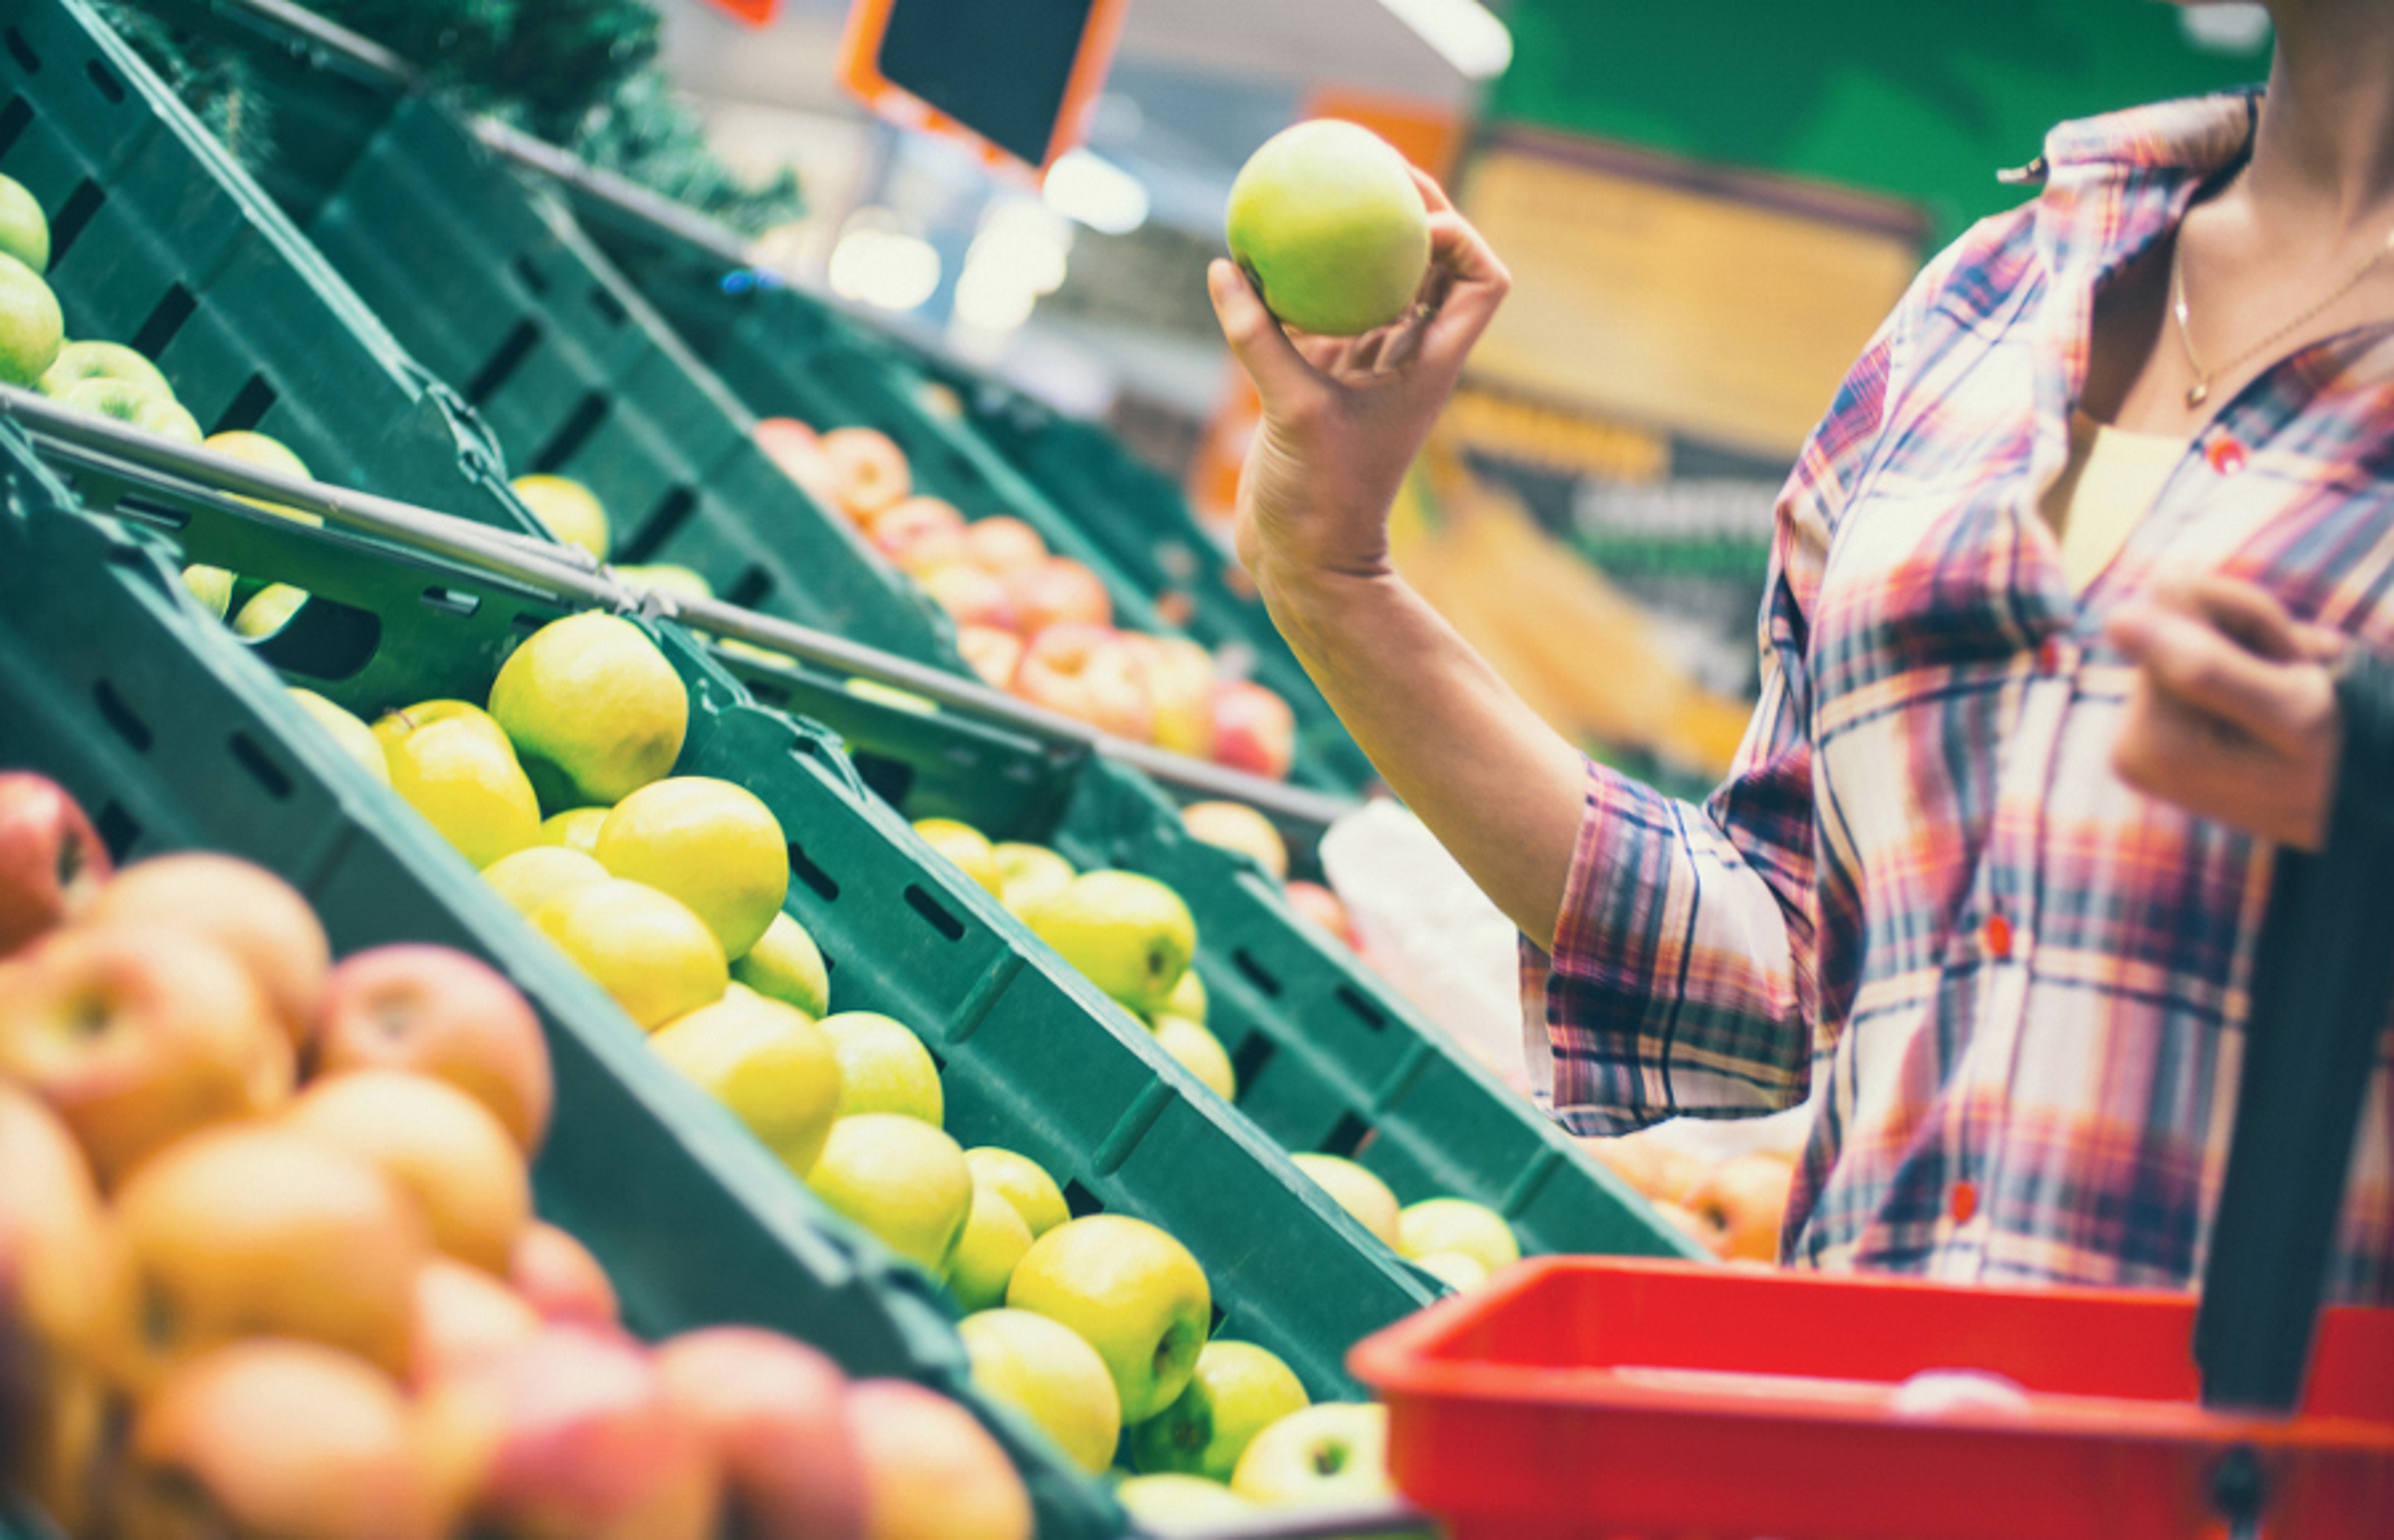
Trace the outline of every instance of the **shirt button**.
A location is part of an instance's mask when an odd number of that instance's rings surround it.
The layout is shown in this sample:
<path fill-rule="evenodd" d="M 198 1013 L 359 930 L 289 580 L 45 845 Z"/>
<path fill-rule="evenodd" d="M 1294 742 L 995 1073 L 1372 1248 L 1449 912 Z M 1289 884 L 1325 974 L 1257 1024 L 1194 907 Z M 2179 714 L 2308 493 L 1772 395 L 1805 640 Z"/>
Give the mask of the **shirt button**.
<path fill-rule="evenodd" d="M 2040 645 L 2037 657 L 2037 665 L 2041 673 L 2048 675 L 2058 675 L 2061 669 L 2061 646 L 2057 638 L 2048 636 Z"/>
<path fill-rule="evenodd" d="M 2013 930 L 2010 923 L 2003 915 L 1995 915 L 1989 917 L 1984 924 L 1982 933 L 1986 950 L 1993 956 L 1999 959 L 2010 957 L 2013 942 Z"/>
<path fill-rule="evenodd" d="M 1966 1180 L 1953 1183 L 1950 1191 L 1950 1211 L 1953 1220 L 1957 1224 L 1967 1224 L 1976 1214 L 1979 1204 L 1979 1193 L 1975 1183 Z"/>
<path fill-rule="evenodd" d="M 2214 440 L 2205 452 L 2206 461 L 2214 471 L 2222 476 L 2231 476 L 2245 468 L 2249 457 L 2246 450 L 2236 440 L 2223 435 Z"/>

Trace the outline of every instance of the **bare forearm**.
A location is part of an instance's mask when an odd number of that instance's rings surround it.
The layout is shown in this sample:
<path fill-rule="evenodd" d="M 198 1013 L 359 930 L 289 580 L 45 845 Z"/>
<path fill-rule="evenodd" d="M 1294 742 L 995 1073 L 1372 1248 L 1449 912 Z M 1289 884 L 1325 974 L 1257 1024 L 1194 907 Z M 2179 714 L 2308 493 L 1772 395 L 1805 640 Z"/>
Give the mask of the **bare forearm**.
<path fill-rule="evenodd" d="M 1314 573 L 1298 580 L 1265 583 L 1263 594 L 1274 618 L 1313 678 L 1380 773 L 1517 927 L 1542 946 L 1551 947 L 1585 802 L 1585 766 L 1578 752 L 1530 709 L 1493 668 L 1414 591 L 1395 574 Z"/>

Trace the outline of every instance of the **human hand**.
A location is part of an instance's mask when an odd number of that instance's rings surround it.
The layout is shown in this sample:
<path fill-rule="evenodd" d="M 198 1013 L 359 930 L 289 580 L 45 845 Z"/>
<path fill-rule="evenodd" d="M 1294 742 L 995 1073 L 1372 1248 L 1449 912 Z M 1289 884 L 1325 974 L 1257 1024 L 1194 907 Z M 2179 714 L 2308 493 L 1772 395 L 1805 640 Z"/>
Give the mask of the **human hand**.
<path fill-rule="evenodd" d="M 1236 529 L 1238 557 L 1268 596 L 1275 586 L 1328 574 L 1378 576 L 1388 570 L 1387 517 L 1406 475 L 1460 376 L 1467 357 L 1509 288 L 1509 275 L 1485 242 L 1460 216 L 1433 179 L 1417 170 L 1413 174 L 1428 212 L 1432 243 L 1430 267 L 1414 311 L 1388 326 L 1351 339 L 1285 332 L 1238 267 L 1218 258 L 1209 270 L 1209 289 L 1225 337 L 1262 397 L 1263 417 L 1241 477 Z"/>
<path fill-rule="evenodd" d="M 2115 772 L 2139 790 L 2280 844 L 2315 851 L 2324 841 L 2342 740 L 2342 719 L 2329 666 L 2348 643 L 2337 632 L 2296 622 L 2270 594 L 2250 583 L 2207 575 L 2164 580 L 2150 596 L 2124 602 L 2108 620 L 2105 635 L 2138 667 L 2113 760 Z"/>

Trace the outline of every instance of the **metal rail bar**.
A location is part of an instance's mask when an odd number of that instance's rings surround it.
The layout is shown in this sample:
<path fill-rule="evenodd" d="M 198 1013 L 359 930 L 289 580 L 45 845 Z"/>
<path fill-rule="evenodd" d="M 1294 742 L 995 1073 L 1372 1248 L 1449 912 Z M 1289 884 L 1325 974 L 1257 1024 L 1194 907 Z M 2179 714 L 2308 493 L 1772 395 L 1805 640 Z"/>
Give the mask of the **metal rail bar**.
<path fill-rule="evenodd" d="M 54 455 L 98 468 L 173 478 L 318 514 L 329 523 L 375 535 L 504 577 L 566 592 L 576 599 L 676 620 L 717 637 L 739 639 L 828 669 L 914 693 L 953 711 L 1059 745 L 1077 746 L 1143 771 L 1167 786 L 1200 796 L 1243 801 L 1293 826 L 1326 827 L 1354 804 L 1102 733 L 1082 722 L 941 670 L 856 643 L 836 635 L 714 600 L 689 599 L 633 584 L 580 550 L 387 498 L 287 475 L 170 440 L 14 388 L 0 387 L 0 415 L 20 425 Z"/>

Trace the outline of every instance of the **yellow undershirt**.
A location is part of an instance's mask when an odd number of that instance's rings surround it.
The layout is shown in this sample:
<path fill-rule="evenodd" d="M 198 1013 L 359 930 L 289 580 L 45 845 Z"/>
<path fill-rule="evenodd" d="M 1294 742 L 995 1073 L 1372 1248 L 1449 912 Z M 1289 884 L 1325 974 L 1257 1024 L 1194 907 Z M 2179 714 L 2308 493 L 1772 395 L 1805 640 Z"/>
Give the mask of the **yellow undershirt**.
<path fill-rule="evenodd" d="M 2109 564 L 2152 505 L 2187 449 L 2187 441 L 2175 437 L 2122 431 L 2099 423 L 2082 413 L 2072 413 L 2069 466 L 2042 500 L 2041 512 L 2059 538 L 2061 563 L 2073 594 L 2083 593 Z"/>

